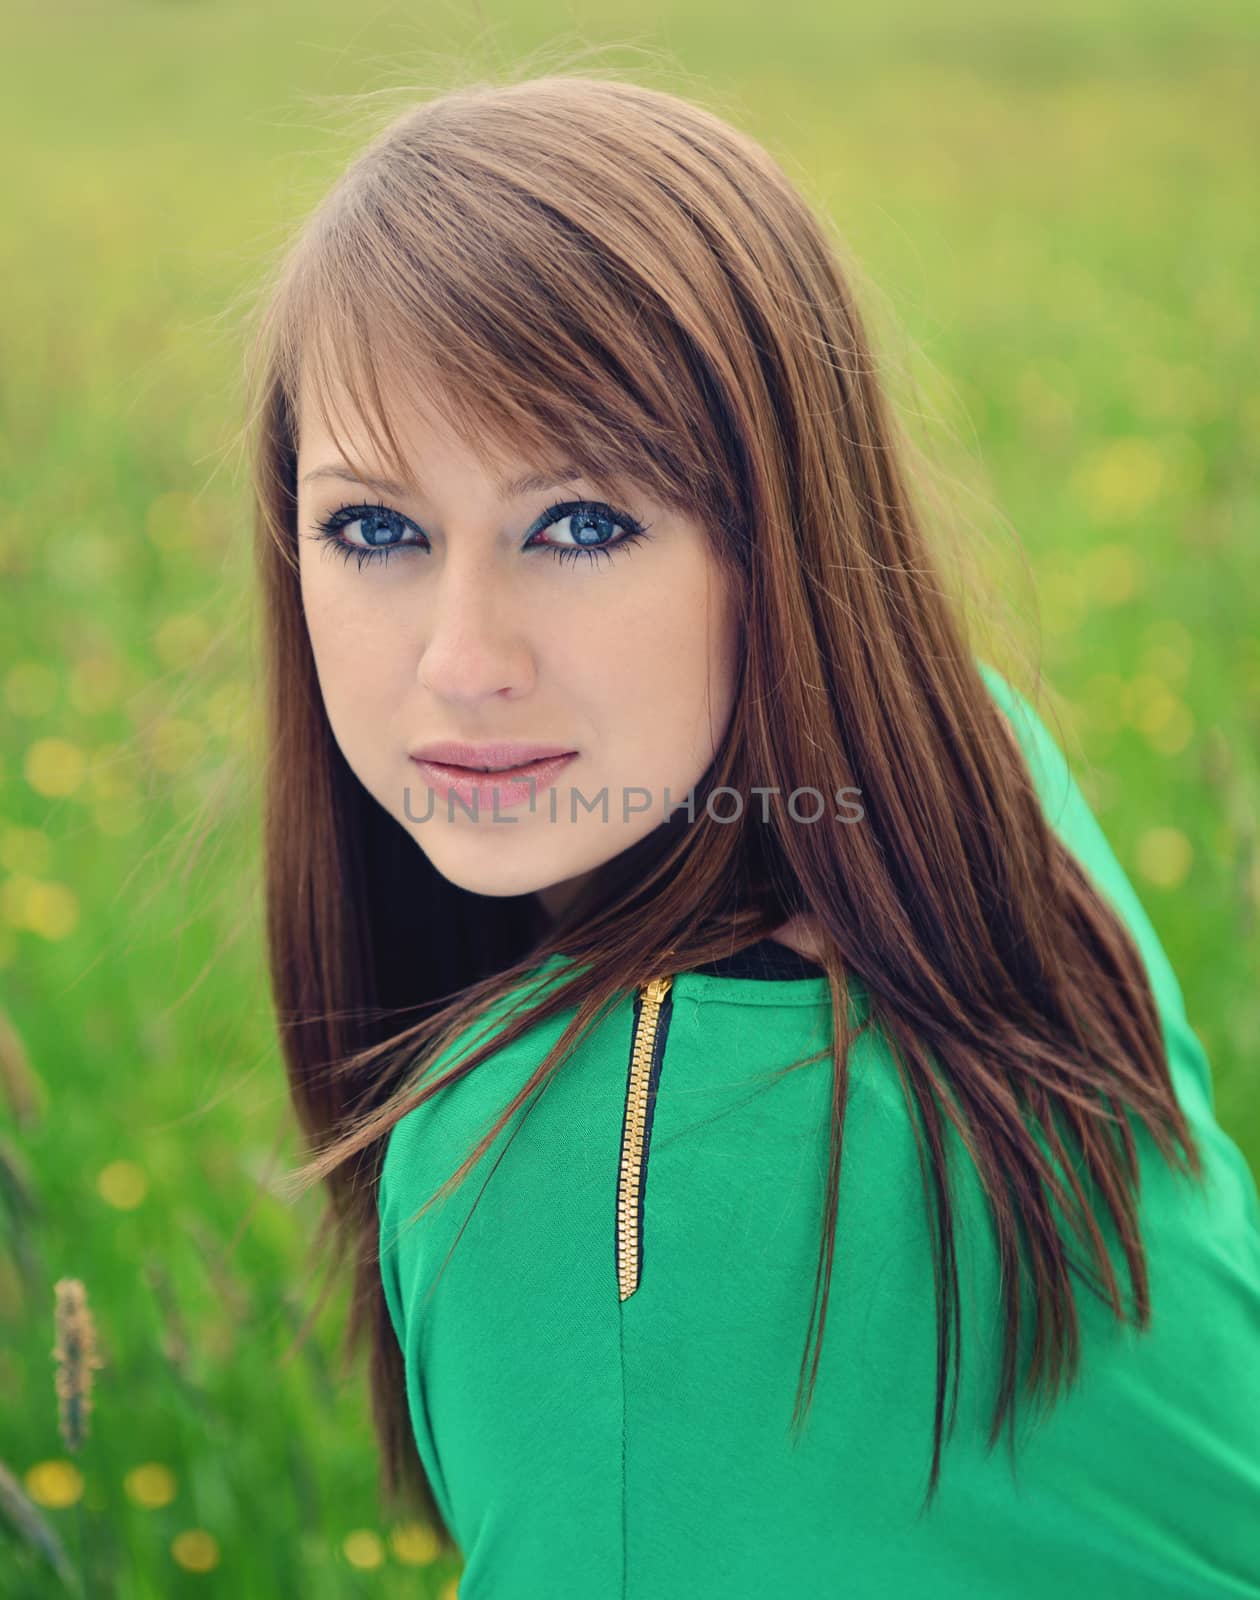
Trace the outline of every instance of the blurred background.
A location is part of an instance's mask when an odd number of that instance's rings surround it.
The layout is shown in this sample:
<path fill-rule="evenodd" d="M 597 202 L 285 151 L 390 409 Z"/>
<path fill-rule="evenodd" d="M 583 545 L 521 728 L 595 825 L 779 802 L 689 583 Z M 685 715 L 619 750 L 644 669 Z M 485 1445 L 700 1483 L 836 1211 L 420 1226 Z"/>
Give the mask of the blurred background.
<path fill-rule="evenodd" d="M 288 1204 L 277 1181 L 298 1159 L 268 1010 L 256 885 L 250 510 L 242 455 L 241 312 L 266 265 L 356 148 L 346 97 L 568 63 L 575 54 L 709 104 L 769 145 L 862 266 L 858 297 L 882 353 L 904 367 L 901 416 L 932 454 L 1059 696 L 1052 726 L 1169 953 L 1212 1065 L 1219 1122 L 1260 1167 L 1260 850 L 1260 503 L 1256 194 L 1260 12 L 1225 0 L 1059 0 L 1053 5 L 802 2 L 767 13 L 747 0 L 416 6 L 320 0 L 232 7 L 203 0 L 87 5 L 8 0 L 0 120 L 0 597 L 0 1592 L 7 1596 L 454 1597 L 459 1575 L 419 1526 L 382 1517 L 363 1377 L 339 1368 L 343 1302 L 334 1296 L 298 1356 L 284 1356 L 312 1301 L 307 1254 L 318 1196 Z"/>

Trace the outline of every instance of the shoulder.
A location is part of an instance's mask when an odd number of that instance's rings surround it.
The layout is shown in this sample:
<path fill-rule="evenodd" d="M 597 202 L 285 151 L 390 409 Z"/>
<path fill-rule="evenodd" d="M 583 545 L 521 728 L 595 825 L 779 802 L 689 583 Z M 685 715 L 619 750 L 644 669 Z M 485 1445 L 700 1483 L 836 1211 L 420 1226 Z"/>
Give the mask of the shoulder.
<path fill-rule="evenodd" d="M 527 1025 L 515 1039 L 501 1043 L 498 1038 L 521 1007 L 529 1011 L 568 974 L 573 962 L 567 957 L 553 955 L 495 1000 L 424 1068 L 411 1085 L 417 1090 L 458 1071 L 459 1064 L 492 1040 L 495 1046 L 477 1066 L 447 1083 L 428 1099 L 405 1113 L 388 1132 L 380 1172 L 377 1203 L 383 1215 L 392 1202 L 409 1213 L 421 1204 L 417 1189 L 427 1184 L 425 1197 L 447 1179 L 521 1092 L 572 1021 L 577 1007 L 566 1005 L 539 1022 Z M 605 1029 L 628 1031 L 633 1001 L 628 995 L 578 1040 L 573 1053 L 590 1059 L 591 1041 L 607 1036 Z M 498 1137 L 505 1141 L 523 1118 L 532 1101 L 525 1102 Z M 551 1100 L 565 1099 L 571 1091 L 566 1083 L 548 1091 Z M 572 1081 L 574 1072 L 559 1075 Z"/>
<path fill-rule="evenodd" d="M 993 666 L 983 661 L 977 661 L 978 668 L 991 697 L 1006 718 L 1025 758 L 1048 821 L 1055 826 L 1069 819 L 1076 799 L 1071 772 L 1060 745 L 1048 730 L 1042 717 L 1024 694 L 1018 690 Z"/>
<path fill-rule="evenodd" d="M 991 666 L 981 661 L 978 665 L 992 697 L 1007 718 L 1024 755 L 1048 824 L 1085 870 L 1094 885 L 1125 923 L 1144 961 L 1158 1008 L 1171 1018 L 1185 1019 L 1182 990 L 1148 915 L 1105 834 L 1086 801 L 1062 751 L 1027 698 Z"/>

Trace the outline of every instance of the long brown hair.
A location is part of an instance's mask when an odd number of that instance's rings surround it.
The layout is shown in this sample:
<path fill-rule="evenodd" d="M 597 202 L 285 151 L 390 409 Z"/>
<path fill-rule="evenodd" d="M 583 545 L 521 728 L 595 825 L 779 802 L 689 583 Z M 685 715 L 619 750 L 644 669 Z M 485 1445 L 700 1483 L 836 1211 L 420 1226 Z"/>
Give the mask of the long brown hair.
<path fill-rule="evenodd" d="M 1127 1258 L 1139 1328 L 1150 1321 L 1131 1112 L 1167 1159 L 1201 1163 L 1170 1081 L 1155 1003 L 1136 944 L 1047 823 L 1018 741 L 991 697 L 908 478 L 912 444 L 900 433 L 834 240 L 768 151 L 700 104 L 605 73 L 557 73 L 455 89 L 408 105 L 377 131 L 298 230 L 268 281 L 249 366 L 268 747 L 263 838 L 270 973 L 292 1099 L 313 1159 L 295 1174 L 300 1189 L 322 1180 L 328 1200 L 318 1247 L 335 1266 L 351 1255 L 350 1353 L 366 1331 L 384 1498 L 420 1511 L 452 1546 L 411 1440 L 401 1360 L 378 1277 L 376 1185 L 386 1135 L 399 1118 L 555 1011 L 576 1008 L 571 1024 L 521 1092 L 433 1199 L 459 1185 L 592 1021 L 654 974 L 685 970 L 761 938 L 802 912 L 821 931 L 834 1020 L 830 1162 L 814 1300 L 792 1420 L 802 1426 L 812 1400 L 830 1287 L 847 1085 L 849 978 L 859 981 L 893 1052 L 915 1126 L 933 1241 L 938 1330 L 936 1418 L 927 1507 L 938 1486 L 951 1338 L 957 1401 L 957 1272 L 943 1116 L 960 1132 L 992 1204 L 1004 1291 L 1007 1340 L 989 1450 L 1014 1406 L 1022 1272 L 1034 1286 L 1035 1336 L 1026 1392 L 1053 1394 L 1081 1356 L 1066 1244 L 1053 1209 L 1075 1216 L 1118 1318 L 1125 1312 L 1093 1206 L 1102 1198 Z M 737 591 L 743 650 L 734 714 L 697 794 L 697 823 L 665 823 L 605 867 L 581 902 L 549 927 L 534 897 L 484 898 L 447 882 L 354 777 L 329 730 L 303 617 L 296 550 L 297 394 L 308 381 L 331 428 L 330 378 L 346 391 L 385 462 L 407 475 L 386 400 L 393 372 L 421 376 L 462 439 L 629 480 L 701 522 Z M 796 825 L 778 809 L 744 827 L 707 821 L 705 798 L 717 785 L 860 790 L 864 821 L 835 831 Z M 531 1008 L 517 1007 L 442 1079 L 415 1087 L 426 1066 L 558 951 L 574 970 Z"/>

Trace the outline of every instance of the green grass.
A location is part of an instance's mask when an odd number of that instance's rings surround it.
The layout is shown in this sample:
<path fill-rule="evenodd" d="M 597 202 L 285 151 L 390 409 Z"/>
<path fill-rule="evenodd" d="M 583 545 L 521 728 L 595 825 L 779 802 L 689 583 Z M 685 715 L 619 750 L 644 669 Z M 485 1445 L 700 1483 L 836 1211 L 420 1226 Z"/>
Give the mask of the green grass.
<path fill-rule="evenodd" d="M 1030 557 L 1047 669 L 1067 708 L 1061 732 L 1088 794 L 1165 943 L 1213 1066 L 1220 1123 L 1260 1166 L 1259 998 L 1260 592 L 1255 556 L 1260 468 L 1254 225 L 1256 16 L 1241 6 L 1106 5 L 861 8 L 848 17 L 823 4 L 769 22 L 757 6 L 698 3 L 658 8 L 501 8 L 481 32 L 407 7 L 115 5 L 103 11 L 10 7 L 0 137 L 8 202 L 0 226 L 0 590 L 5 598 L 0 813 L 0 967 L 5 1007 L 28 1054 L 36 1098 L 23 1118 L 0 1097 L 7 1249 L 0 1256 L 0 1451 L 98 1597 L 450 1596 L 456 1574 L 381 1520 L 363 1378 L 338 1372 L 339 1296 L 298 1358 L 280 1365 L 308 1298 L 299 1276 L 316 1197 L 287 1207 L 266 1176 L 276 1140 L 283 1170 L 297 1159 L 261 973 L 244 616 L 250 530 L 244 478 L 231 447 L 241 416 L 233 305 L 353 147 L 320 97 L 443 78 L 447 57 L 490 69 L 548 41 L 632 41 L 603 59 L 710 102 L 767 141 L 836 226 L 874 288 L 862 304 L 893 363 L 904 331 L 927 440 L 955 479 L 959 507 L 1022 606 L 1035 599 L 1010 550 L 1011 529 Z M 61 1442 L 53 1384 L 53 1282 L 83 1279 L 103 1350 L 86 1445 L 72 1455 Z M 16 1600 L 64 1592 L 27 1543 L 0 1535 L 0 1591 Z M 184 872 L 179 841 L 205 825 L 208 844 Z"/>

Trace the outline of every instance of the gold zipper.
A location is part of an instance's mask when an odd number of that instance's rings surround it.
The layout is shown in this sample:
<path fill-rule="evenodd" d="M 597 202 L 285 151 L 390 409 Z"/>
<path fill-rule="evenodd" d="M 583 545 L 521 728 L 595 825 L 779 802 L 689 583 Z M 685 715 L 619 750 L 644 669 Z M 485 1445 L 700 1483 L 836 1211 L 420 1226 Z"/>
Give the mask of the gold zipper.
<path fill-rule="evenodd" d="M 673 977 L 665 976 L 650 980 L 640 988 L 640 1012 L 632 1047 L 625 1107 L 617 1206 L 617 1269 L 620 1299 L 624 1301 L 638 1288 L 640 1261 L 640 1208 L 646 1161 L 647 1115 L 653 1060 L 662 1005 L 673 984 Z"/>

